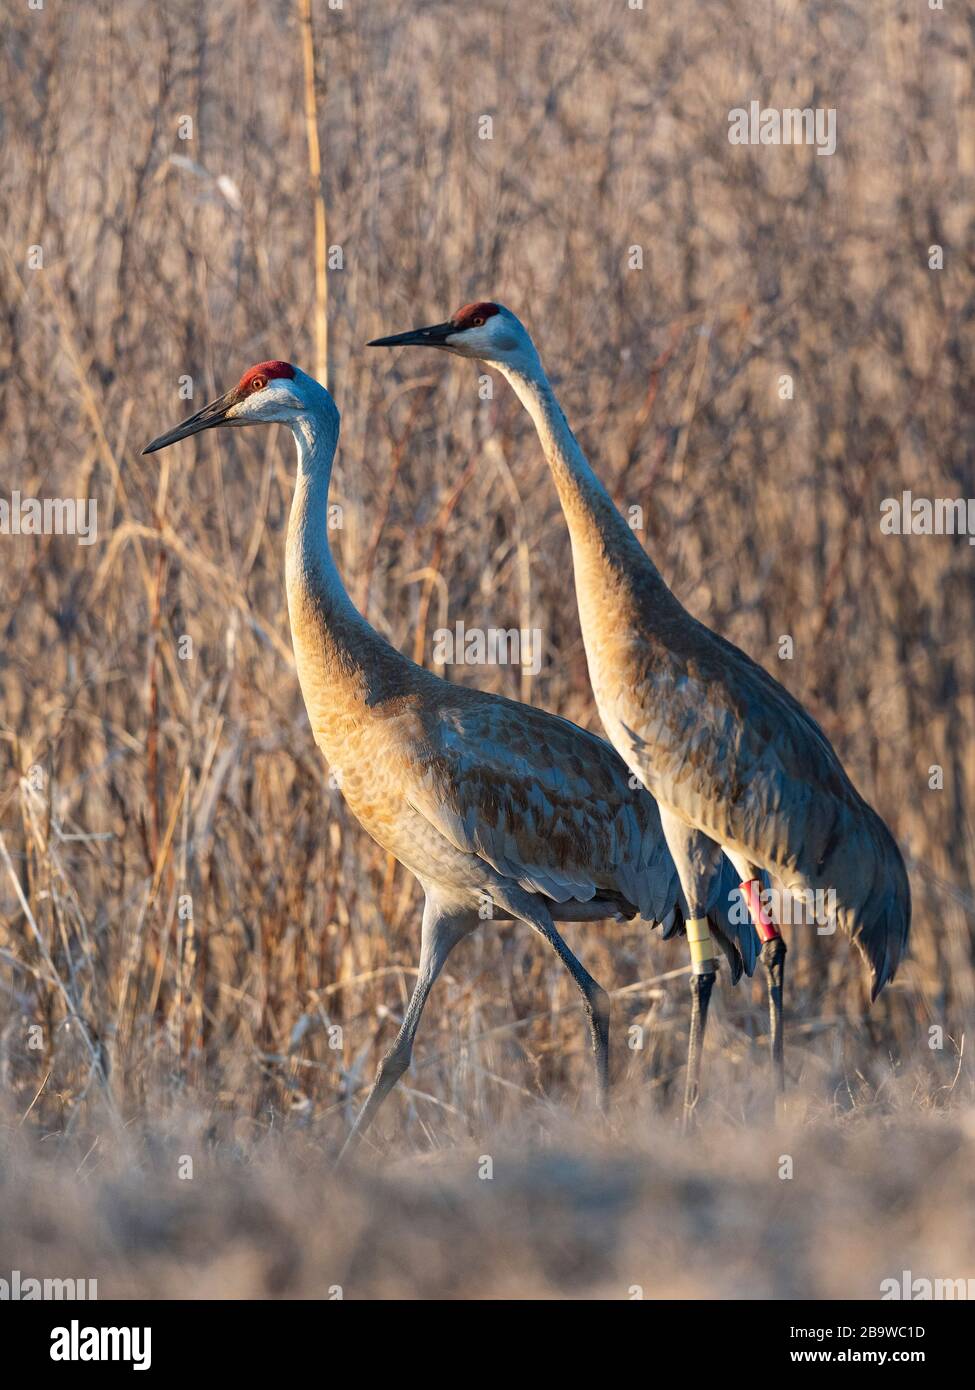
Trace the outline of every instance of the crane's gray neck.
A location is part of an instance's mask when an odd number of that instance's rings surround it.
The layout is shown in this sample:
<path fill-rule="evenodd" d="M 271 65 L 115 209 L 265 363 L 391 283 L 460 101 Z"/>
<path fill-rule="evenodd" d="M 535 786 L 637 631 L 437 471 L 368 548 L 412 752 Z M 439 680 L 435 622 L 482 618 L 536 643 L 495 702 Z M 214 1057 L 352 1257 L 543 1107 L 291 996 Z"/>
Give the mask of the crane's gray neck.
<path fill-rule="evenodd" d="M 310 666 L 317 669 L 316 682 L 338 672 L 359 672 L 368 683 L 367 669 L 375 664 L 375 648 L 386 646 L 355 607 L 342 582 L 330 545 L 329 487 L 339 431 L 339 414 L 330 397 L 322 390 L 322 402 L 290 423 L 297 447 L 298 472 L 289 521 L 286 556 L 286 574 L 290 622 L 300 677 Z"/>
<path fill-rule="evenodd" d="M 557 488 L 569 531 L 577 566 L 594 547 L 601 549 L 604 557 L 615 555 L 656 571 L 604 486 L 591 467 L 570 428 L 553 389 L 536 355 L 519 366 L 497 364 L 533 420 Z"/>
<path fill-rule="evenodd" d="M 329 545 L 329 487 L 339 428 L 339 413 L 323 390 L 321 404 L 291 423 L 298 453 L 298 472 L 288 529 L 286 567 L 289 614 L 297 671 L 305 703 L 316 738 L 332 764 L 341 754 L 343 743 L 368 709 L 410 680 L 412 665 L 377 633 L 348 597 Z"/>
<path fill-rule="evenodd" d="M 355 613 L 336 566 L 329 542 L 329 493 L 333 463 L 338 440 L 339 416 L 333 404 L 328 400 L 328 406 L 298 417 L 291 425 L 297 448 L 298 470 L 288 529 L 287 554 L 287 572 L 289 592 L 296 583 L 313 593 L 325 614 Z"/>

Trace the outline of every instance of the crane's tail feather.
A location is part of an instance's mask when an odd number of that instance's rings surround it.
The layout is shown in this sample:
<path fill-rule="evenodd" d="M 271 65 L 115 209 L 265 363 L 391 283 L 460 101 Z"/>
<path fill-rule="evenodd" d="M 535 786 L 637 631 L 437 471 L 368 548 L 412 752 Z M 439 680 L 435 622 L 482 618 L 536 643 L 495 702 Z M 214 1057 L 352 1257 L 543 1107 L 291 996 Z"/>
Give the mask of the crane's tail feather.
<path fill-rule="evenodd" d="M 906 867 L 899 848 L 884 821 L 867 803 L 861 801 L 855 823 L 840 827 L 815 875 L 786 885 L 796 892 L 822 888 L 835 893 L 835 919 L 858 949 L 871 973 L 871 1001 L 875 1000 L 885 985 L 894 977 L 908 946 L 911 920 L 911 893 Z"/>
<path fill-rule="evenodd" d="M 908 944 L 912 911 L 910 883 L 901 851 L 881 818 L 871 811 L 870 838 L 874 849 L 872 890 L 851 926 L 851 936 L 869 967 L 872 979 L 871 1002 L 875 1000 L 883 988 L 895 975 Z"/>

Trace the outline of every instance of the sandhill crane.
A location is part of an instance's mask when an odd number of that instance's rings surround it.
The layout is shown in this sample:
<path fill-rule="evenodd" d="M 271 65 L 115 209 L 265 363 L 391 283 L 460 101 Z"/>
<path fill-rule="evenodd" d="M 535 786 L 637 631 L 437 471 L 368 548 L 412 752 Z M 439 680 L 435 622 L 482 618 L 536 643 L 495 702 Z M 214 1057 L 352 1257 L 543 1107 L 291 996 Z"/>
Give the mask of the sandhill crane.
<path fill-rule="evenodd" d="M 885 823 L 858 794 L 824 733 L 795 698 L 742 651 L 695 619 L 676 599 L 588 463 L 565 418 L 527 330 L 509 309 L 488 301 L 465 305 L 447 322 L 375 340 L 370 346 L 423 345 L 486 361 L 506 377 L 534 422 L 557 488 L 570 535 L 580 622 L 596 704 L 610 741 L 659 803 L 664 834 L 675 860 L 692 919 L 687 925 L 696 967 L 692 982 L 694 1016 L 702 1036 L 714 977 L 713 952 L 699 909 L 724 851 L 742 878 L 741 889 L 760 937 L 769 990 L 771 1056 L 777 1087 L 785 1082 L 781 1016 L 785 943 L 762 902 L 763 870 L 808 902 L 810 890 L 835 893 L 835 917 L 858 945 L 872 972 L 872 999 L 892 976 L 906 947 L 910 922 L 910 890 L 902 856 Z M 692 1049 L 688 1072 L 687 1107 L 697 1098 L 699 1049 Z"/>
<path fill-rule="evenodd" d="M 287 535 L 286 578 L 290 623 L 300 685 L 314 737 L 334 772 L 346 801 L 367 832 L 415 875 L 425 894 L 417 980 L 397 1037 L 379 1065 L 377 1076 L 342 1150 L 345 1155 L 359 1142 L 381 1103 L 410 1062 L 414 1038 L 426 999 L 452 948 L 487 918 L 523 921 L 551 946 L 569 971 L 585 1002 L 601 1098 L 608 1083 L 608 997 L 568 948 L 554 922 L 640 916 L 675 930 L 684 909 L 654 800 L 630 781 L 625 765 L 605 741 L 568 721 L 509 699 L 449 683 L 401 655 L 368 624 L 347 595 L 331 552 L 326 522 L 331 472 L 339 434 L 339 413 L 328 391 L 295 366 L 270 360 L 250 368 L 230 391 L 145 447 L 148 454 L 208 428 L 278 422 L 290 426 L 297 444 L 298 470 Z M 728 908 L 735 875 L 730 867 L 706 904 L 714 932 L 736 975 L 754 967 L 758 947 L 749 927 L 732 924 Z"/>

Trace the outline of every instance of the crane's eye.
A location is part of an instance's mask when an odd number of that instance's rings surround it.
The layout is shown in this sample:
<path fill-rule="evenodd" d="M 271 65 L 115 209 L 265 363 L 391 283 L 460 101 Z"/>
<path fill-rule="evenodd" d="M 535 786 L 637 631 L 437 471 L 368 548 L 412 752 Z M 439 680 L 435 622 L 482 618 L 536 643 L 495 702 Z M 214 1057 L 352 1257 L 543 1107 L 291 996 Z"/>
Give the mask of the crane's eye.
<path fill-rule="evenodd" d="M 257 391 L 262 390 L 267 386 L 267 379 L 259 376 L 252 381 L 250 390 L 252 394 Z"/>
<path fill-rule="evenodd" d="M 484 324 L 485 320 L 482 316 L 474 316 L 471 321 L 471 326 L 475 327 L 479 327 Z"/>

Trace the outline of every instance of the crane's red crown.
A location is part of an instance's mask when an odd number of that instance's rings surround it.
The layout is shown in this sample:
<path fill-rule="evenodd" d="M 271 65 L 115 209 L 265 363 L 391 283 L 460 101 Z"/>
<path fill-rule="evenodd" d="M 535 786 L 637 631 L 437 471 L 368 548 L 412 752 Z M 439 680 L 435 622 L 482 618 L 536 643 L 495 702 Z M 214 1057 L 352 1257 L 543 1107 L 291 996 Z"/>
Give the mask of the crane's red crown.
<path fill-rule="evenodd" d="M 264 387 L 271 379 L 282 378 L 293 379 L 295 375 L 295 369 L 291 364 L 280 360 L 270 360 L 255 365 L 248 369 L 241 378 L 236 389 L 239 394 L 246 395 Z"/>
<path fill-rule="evenodd" d="M 459 331 L 480 325 L 474 322 L 479 319 L 483 322 L 488 318 L 499 313 L 499 306 L 492 302 L 475 302 L 463 306 L 454 313 L 449 322 Z"/>

